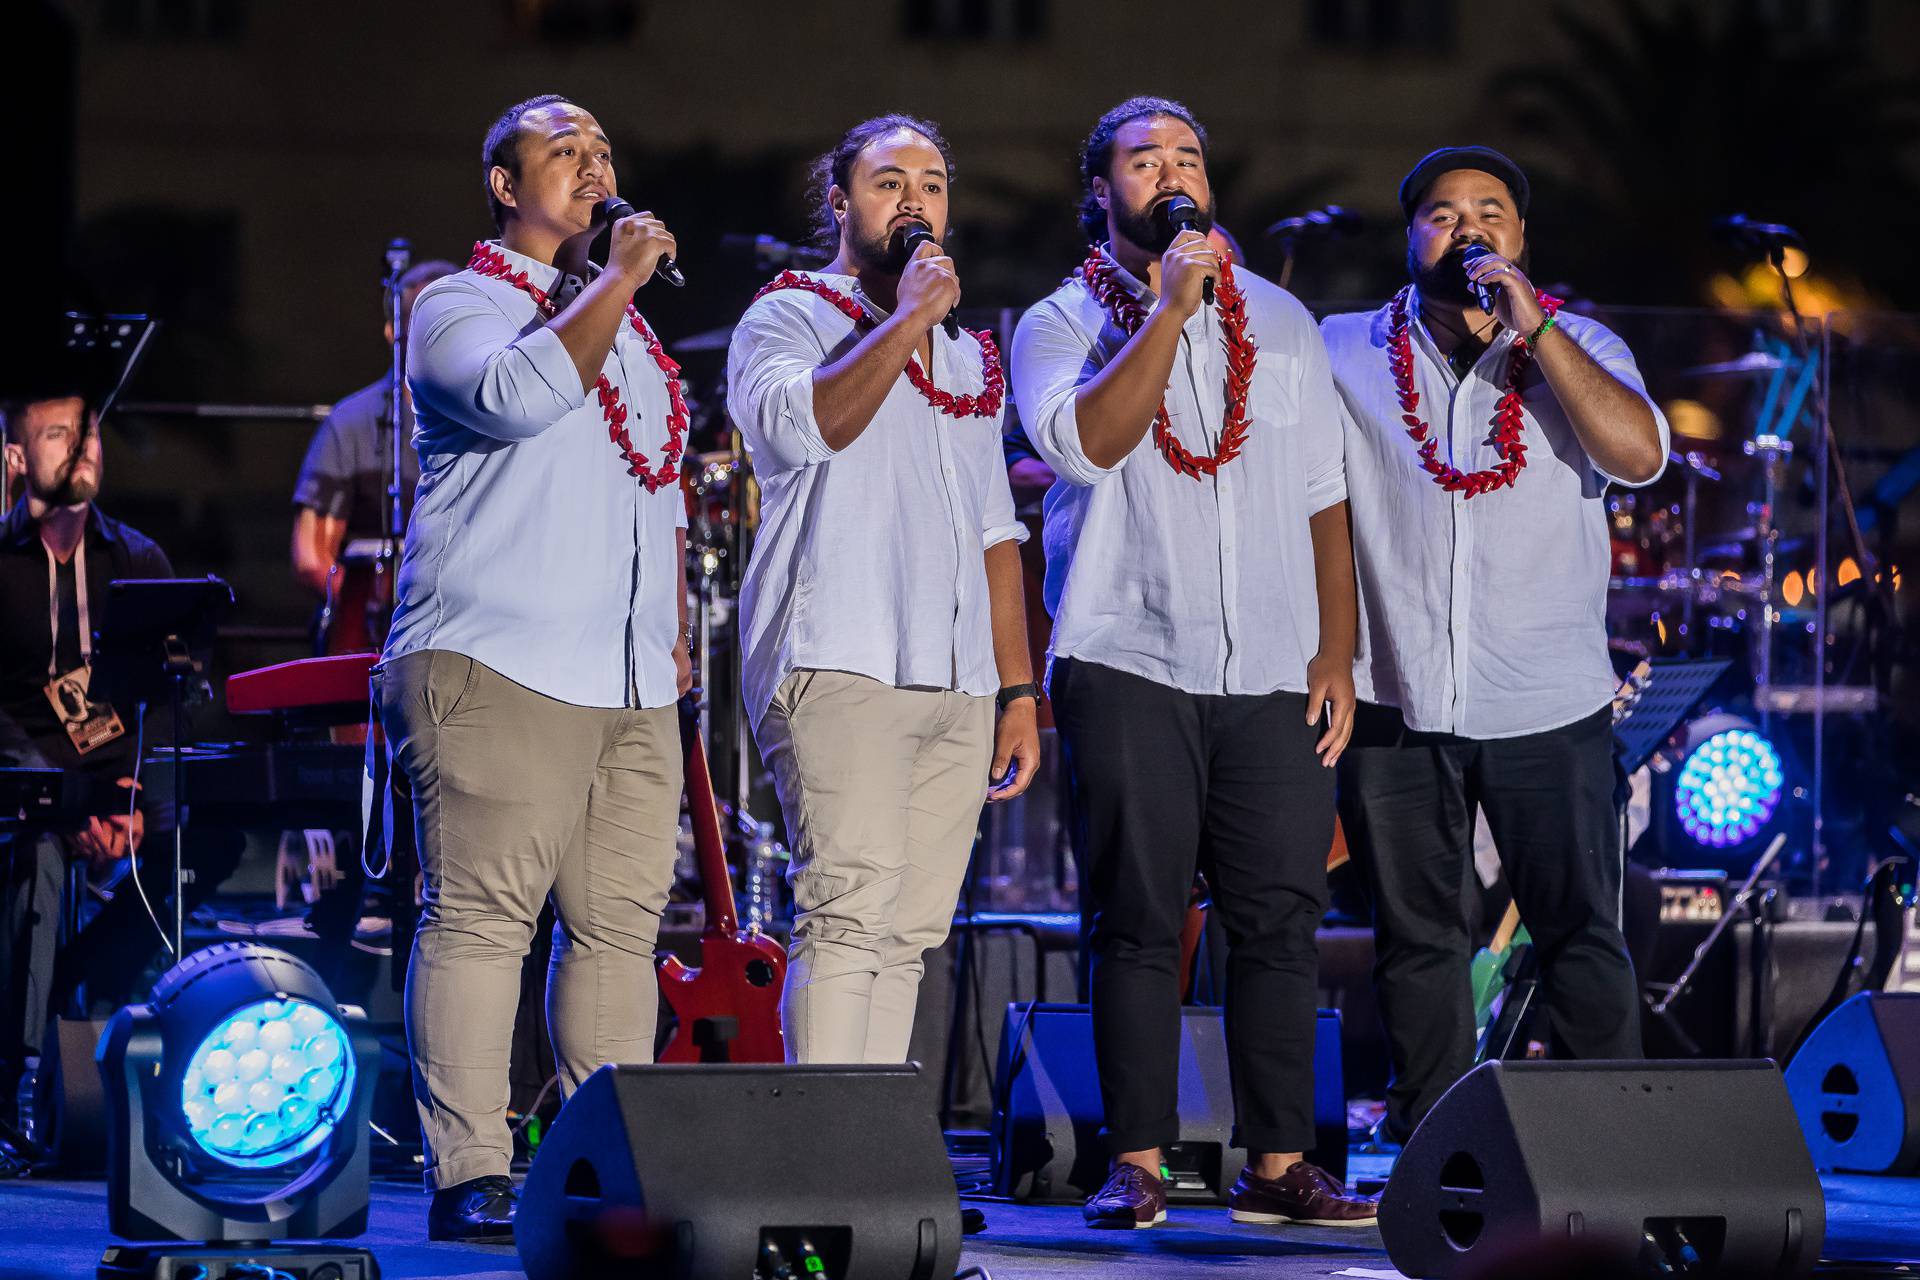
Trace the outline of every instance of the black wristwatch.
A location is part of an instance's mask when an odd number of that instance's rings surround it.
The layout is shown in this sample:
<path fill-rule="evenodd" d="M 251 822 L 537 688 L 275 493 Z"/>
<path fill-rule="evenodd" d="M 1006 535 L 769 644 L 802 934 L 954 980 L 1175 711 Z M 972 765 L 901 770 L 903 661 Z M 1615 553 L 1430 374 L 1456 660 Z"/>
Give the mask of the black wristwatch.
<path fill-rule="evenodd" d="M 1043 692 L 1038 684 L 1029 682 L 1005 687 L 999 690 L 996 696 L 996 707 L 1003 710 L 1013 701 L 1023 698 L 1032 698 L 1037 706 L 1044 698 Z"/>

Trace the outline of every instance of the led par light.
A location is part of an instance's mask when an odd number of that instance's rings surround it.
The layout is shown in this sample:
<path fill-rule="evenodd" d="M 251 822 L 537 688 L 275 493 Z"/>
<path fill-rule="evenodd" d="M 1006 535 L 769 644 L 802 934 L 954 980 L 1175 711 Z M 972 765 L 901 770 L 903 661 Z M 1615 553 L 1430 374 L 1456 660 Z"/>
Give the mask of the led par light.
<path fill-rule="evenodd" d="M 102 1260 L 101 1275 L 174 1275 L 162 1262 L 270 1256 L 284 1269 L 293 1258 L 262 1242 L 356 1236 L 366 1229 L 369 1188 L 368 1117 L 380 1059 L 379 1045 L 359 1011 L 337 1005 L 317 972 L 292 955 L 255 943 L 238 941 L 195 951 L 156 982 L 148 1004 L 123 1007 L 109 1022 L 97 1052 L 109 1113 L 109 1226 L 126 1239 L 206 1242 L 206 1249 L 116 1247 Z M 293 1247 L 307 1266 L 331 1266 L 342 1280 L 378 1274 L 366 1250 Z"/>

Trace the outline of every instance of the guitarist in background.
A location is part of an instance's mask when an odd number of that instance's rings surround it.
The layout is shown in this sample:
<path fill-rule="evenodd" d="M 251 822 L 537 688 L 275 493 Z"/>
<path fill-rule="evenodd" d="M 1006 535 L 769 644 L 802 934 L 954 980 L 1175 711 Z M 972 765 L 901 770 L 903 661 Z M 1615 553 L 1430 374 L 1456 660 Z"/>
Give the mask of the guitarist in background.
<path fill-rule="evenodd" d="M 742 593 L 745 692 L 762 756 L 773 773 L 795 850 L 790 875 L 796 910 L 783 1008 L 787 1055 L 796 1062 L 904 1062 L 927 950 L 946 937 L 984 799 L 1010 799 L 1028 787 L 1038 761 L 1037 702 L 1026 638 L 1017 522 L 1001 451 L 1004 381 L 992 336 L 963 332 L 946 320 L 961 294 L 953 262 L 938 243 L 948 232 L 949 149 L 933 124 L 895 114 L 857 124 L 815 168 L 824 224 L 838 255 L 821 273 L 785 273 L 760 293 L 734 332 L 729 358 L 729 400 L 762 487 L 762 521 Z M 930 237 L 910 246 L 909 229 Z"/>
<path fill-rule="evenodd" d="M 1472 1062 L 1475 1048 L 1468 931 L 1463 912 L 1476 808 L 1482 808 L 1537 956 L 1557 1054 L 1587 1058 L 1640 1057 L 1638 988 L 1620 927 L 1623 854 L 1617 837 L 1611 701 L 1616 686 L 1603 634 L 1609 551 L 1604 495 L 1609 484 L 1648 485 L 1663 471 L 1670 433 L 1623 342 L 1595 321 L 1563 312 L 1526 279 L 1528 182 L 1511 160 L 1483 147 L 1438 150 L 1419 162 L 1401 185 L 1412 282 L 1379 312 L 1331 316 L 1322 326 L 1335 380 L 1347 410 L 1345 457 L 1361 608 L 1356 684 L 1363 705 L 1338 779 L 1342 823 L 1373 898 L 1377 982 L 1393 1068 L 1384 1136 L 1400 1143 Z"/>
<path fill-rule="evenodd" d="M 607 265 L 596 274 L 586 260 L 599 204 L 618 193 L 610 142 L 593 116 L 568 100 L 549 94 L 509 107 L 487 133 L 482 178 L 500 238 L 476 246 L 467 269 L 428 285 L 417 302 L 407 356 L 422 476 L 398 578 L 398 606 L 373 686 L 397 778 L 409 786 L 426 896 L 408 972 L 405 1006 L 415 1094 L 426 1144 L 430 1239 L 500 1239 L 512 1233 L 508 1063 L 521 968 L 544 899 L 557 909 L 547 1005 L 563 1097 L 604 1063 L 650 1061 L 656 1029 L 655 939 L 673 875 L 683 774 L 675 699 L 692 684 L 685 639 L 684 508 L 677 482 L 687 416 L 674 365 L 629 300 L 674 249 L 673 236 L 646 212 L 612 223 Z"/>
<path fill-rule="evenodd" d="M 318 598 L 330 599 L 330 580 L 342 566 L 342 553 L 360 540 L 381 538 L 391 462 L 391 442 L 386 429 L 389 383 L 385 375 L 339 401 L 318 428 L 308 448 L 294 489 L 295 518 L 291 542 L 291 559 L 296 578 Z M 411 438 L 415 423 L 410 394 L 403 392 L 399 426 L 408 441 L 401 450 L 402 517 L 411 512 L 420 465 Z M 409 316 L 421 291 L 433 281 L 456 273 L 458 268 L 446 261 L 428 261 L 415 265 L 400 278 L 402 316 Z M 387 322 L 385 339 L 390 348 L 396 336 Z"/>

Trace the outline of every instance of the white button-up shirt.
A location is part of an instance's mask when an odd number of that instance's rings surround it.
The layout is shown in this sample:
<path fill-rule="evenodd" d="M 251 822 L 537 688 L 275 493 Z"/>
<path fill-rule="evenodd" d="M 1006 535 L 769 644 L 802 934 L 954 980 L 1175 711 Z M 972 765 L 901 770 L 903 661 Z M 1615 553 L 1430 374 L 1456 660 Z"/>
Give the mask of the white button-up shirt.
<path fill-rule="evenodd" d="M 1360 608 L 1356 686 L 1359 698 L 1400 708 L 1410 728 L 1485 740 L 1545 731 L 1580 720 L 1610 702 L 1616 686 L 1606 647 L 1605 610 L 1611 552 L 1602 498 L 1608 483 L 1627 483 L 1600 471 L 1586 454 L 1536 362 L 1522 384 L 1525 465 L 1512 485 L 1471 498 L 1443 491 L 1423 468 L 1405 426 L 1388 360 L 1389 306 L 1378 311 L 1331 316 L 1322 325 L 1336 380 L 1348 411 L 1346 452 Z M 1470 473 L 1500 461 L 1488 437 L 1507 376 L 1513 336 L 1503 331 L 1460 380 L 1418 317 L 1416 297 L 1410 325 L 1418 415 L 1431 424 L 1442 460 Z M 1562 311 L 1557 326 L 1611 375 L 1645 398 L 1644 384 L 1628 349 L 1616 335 L 1589 318 Z M 1665 458 L 1669 424 L 1650 399 Z"/>
<path fill-rule="evenodd" d="M 543 695 L 581 706 L 658 708 L 676 699 L 674 652 L 683 575 L 675 533 L 687 520 L 677 484 L 648 493 L 611 442 L 599 398 L 584 389 L 574 363 L 532 299 L 513 285 L 466 270 L 433 282 L 421 292 L 412 314 L 408 361 L 421 475 L 397 584 L 397 607 L 384 654 L 389 658 L 428 648 L 456 651 Z M 664 377 L 639 336 L 624 319 L 602 371 L 619 388 L 633 445 L 656 470 L 661 464 L 670 404 Z M 512 267 L 559 301 L 582 285 L 553 266 L 498 247 Z"/>
<path fill-rule="evenodd" d="M 1035 448 L 1060 477 L 1045 498 L 1046 600 L 1054 621 L 1049 660 L 1075 657 L 1198 694 L 1254 694 L 1306 690 L 1306 670 L 1319 645 L 1318 597 L 1308 517 L 1346 498 L 1339 406 L 1320 335 L 1307 311 L 1288 292 L 1236 267 L 1257 355 L 1248 409 L 1250 426 L 1242 452 L 1210 477 L 1193 478 L 1172 470 L 1147 433 L 1129 454 L 1111 467 L 1099 467 L 1084 452 L 1076 419 L 1075 391 L 1117 355 L 1128 339 L 1077 273 L 1023 316 L 1013 343 L 1012 376 L 1020 417 Z M 1165 399 L 1172 431 L 1196 455 L 1216 452 L 1225 417 L 1226 355 L 1216 310 L 1204 306 L 1186 321 Z M 1122 270 L 1120 280 L 1150 306 L 1151 291 Z"/>
<path fill-rule="evenodd" d="M 1015 516 L 999 439 L 1005 408 L 988 417 L 951 417 L 935 409 L 902 373 L 863 432 L 838 453 L 826 445 L 814 415 L 813 373 L 843 357 L 865 334 L 828 300 L 803 289 L 784 289 L 753 302 L 734 331 L 728 357 L 728 407 L 745 440 L 761 490 L 761 520 L 742 588 L 743 679 L 748 709 L 757 726 L 784 677 L 796 669 L 827 669 L 864 675 L 897 687 L 952 689 L 983 697 L 999 689 L 984 554 L 988 547 L 1027 536 Z M 983 389 L 982 351 L 965 330 L 956 341 L 937 326 L 932 334 L 932 385 L 955 395 L 979 395 Z M 876 322 L 886 317 L 845 275 L 814 273 L 810 277 L 859 302 Z"/>

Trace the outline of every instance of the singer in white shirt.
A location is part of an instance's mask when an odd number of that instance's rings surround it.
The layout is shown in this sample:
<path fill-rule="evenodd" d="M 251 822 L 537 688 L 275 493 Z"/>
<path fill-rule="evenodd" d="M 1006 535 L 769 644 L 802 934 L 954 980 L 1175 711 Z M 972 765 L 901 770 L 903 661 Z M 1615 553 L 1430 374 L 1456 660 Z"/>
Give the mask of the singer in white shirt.
<path fill-rule="evenodd" d="M 1163 1149 L 1177 1139 L 1178 946 L 1196 866 L 1204 868 L 1229 941 L 1229 1047 L 1235 1080 L 1236 1142 L 1250 1158 L 1228 1201 L 1237 1221 L 1370 1221 L 1373 1207 L 1311 1164 L 1316 949 L 1334 819 L 1333 770 L 1351 724 L 1354 609 L 1338 404 L 1318 332 L 1303 306 L 1276 286 L 1222 262 L 1203 234 L 1212 220 L 1204 132 L 1179 103 L 1143 97 L 1119 105 L 1097 124 L 1083 154 L 1083 224 L 1095 246 L 1062 287 L 1030 309 L 1016 331 L 1012 373 L 1022 423 L 1058 480 L 1046 498 L 1047 601 L 1055 616 L 1048 680 L 1084 833 L 1094 1039 L 1113 1170 L 1084 1212 L 1092 1228 L 1149 1226 L 1164 1218 Z M 1176 197 L 1192 201 L 1198 224 L 1176 235 L 1168 207 Z"/>
<path fill-rule="evenodd" d="M 1346 460 L 1361 610 L 1356 686 L 1365 703 L 1339 778 L 1341 813 L 1349 847 L 1371 888 L 1378 960 L 1375 971 L 1393 1062 L 1386 1135 L 1401 1141 L 1474 1059 L 1474 1019 L 1468 981 L 1471 948 L 1461 897 L 1477 808 L 1483 812 L 1540 963 L 1556 1052 L 1581 1058 L 1626 1058 L 1640 1055 L 1638 990 L 1620 929 L 1621 867 L 1609 703 L 1615 686 L 1603 624 L 1610 555 L 1603 501 L 1608 484 L 1647 485 L 1663 470 L 1670 435 L 1623 342 L 1595 321 L 1561 311 L 1526 278 L 1528 183 L 1516 164 L 1489 148 L 1457 147 L 1427 155 L 1402 182 L 1411 282 L 1380 311 L 1330 317 L 1322 327 L 1347 416 Z M 1475 285 L 1492 295 L 1483 311 Z M 1469 265 L 1469 246 L 1488 251 Z"/>
<path fill-rule="evenodd" d="M 816 167 L 824 221 L 838 253 L 823 272 L 783 272 L 750 306 L 732 336 L 728 367 L 730 409 L 746 440 L 762 490 L 761 525 L 742 588 L 743 683 L 757 742 L 774 778 L 795 850 L 789 877 L 796 909 L 782 1014 L 789 1057 L 797 1062 L 904 1062 L 927 949 L 945 939 L 984 800 L 1012 798 L 1027 788 L 1038 761 L 1037 698 L 1026 641 L 1016 522 L 1000 444 L 1005 379 L 990 334 L 950 333 L 943 322 L 960 297 L 957 271 L 938 243 L 947 232 L 951 154 L 932 123 L 887 115 L 857 124 Z M 932 235 L 909 254 L 908 229 Z"/>

